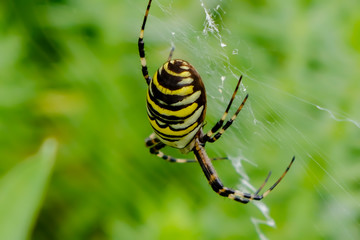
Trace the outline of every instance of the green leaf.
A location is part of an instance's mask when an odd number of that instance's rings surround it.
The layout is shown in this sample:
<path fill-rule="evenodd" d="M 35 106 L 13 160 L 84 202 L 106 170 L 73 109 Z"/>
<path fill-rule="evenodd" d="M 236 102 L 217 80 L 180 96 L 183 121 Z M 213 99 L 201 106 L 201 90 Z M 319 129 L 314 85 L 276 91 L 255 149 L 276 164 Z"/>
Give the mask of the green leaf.
<path fill-rule="evenodd" d="M 49 181 L 55 158 L 57 146 L 57 141 L 54 139 L 47 139 L 41 147 L 38 153 L 26 160 L 20 163 L 13 169 L 0 179 L 0 239 L 15 240 L 24 239 L 28 238 L 43 200 L 46 187 Z"/>

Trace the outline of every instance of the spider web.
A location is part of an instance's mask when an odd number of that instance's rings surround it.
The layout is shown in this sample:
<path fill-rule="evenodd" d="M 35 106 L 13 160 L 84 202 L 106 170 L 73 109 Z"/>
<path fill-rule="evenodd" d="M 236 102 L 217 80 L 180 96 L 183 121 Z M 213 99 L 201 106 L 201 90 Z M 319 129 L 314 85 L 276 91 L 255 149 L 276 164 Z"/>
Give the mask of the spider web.
<path fill-rule="evenodd" d="M 345 236 L 349 239 L 355 239 L 359 231 L 350 226 L 356 226 L 356 217 L 350 209 L 358 209 L 360 204 L 351 191 L 348 182 L 344 181 L 337 172 L 339 165 L 331 161 L 332 157 L 322 145 L 321 135 L 314 137 L 309 135 L 310 130 L 305 126 L 318 126 L 318 117 L 328 124 L 341 124 L 359 134 L 360 126 L 359 116 L 350 116 L 340 108 L 328 104 L 318 96 L 310 95 L 300 91 L 287 91 L 290 87 L 280 87 L 283 80 L 256 74 L 254 52 L 247 41 L 232 33 L 232 29 L 228 28 L 222 18 L 227 14 L 223 7 L 227 0 L 198 0 L 190 3 L 186 8 L 197 8 L 201 16 L 188 16 L 185 11 L 177 1 L 154 1 L 161 10 L 162 16 L 155 14 L 156 10 L 150 13 L 154 23 L 148 27 L 147 33 L 156 32 L 157 36 L 167 48 L 152 50 L 165 54 L 170 50 L 170 45 L 175 46 L 174 58 L 183 58 L 192 63 L 201 75 L 207 88 L 208 102 L 207 118 L 208 126 L 212 126 L 222 114 L 231 95 L 236 82 L 240 75 L 244 75 L 244 80 L 233 108 L 239 104 L 247 92 L 251 95 L 238 119 L 226 133 L 219 145 L 226 146 L 225 150 L 215 149 L 215 153 L 221 155 L 226 151 L 238 176 L 238 189 L 248 192 L 255 192 L 257 188 L 253 184 L 245 169 L 249 167 L 259 167 L 265 162 L 280 162 L 276 166 L 278 175 L 285 169 L 292 156 L 296 155 L 296 162 L 282 184 L 293 174 L 297 176 L 302 175 L 308 178 L 328 211 L 323 215 L 331 220 L 335 236 Z M 264 202 L 252 202 L 263 217 L 251 216 L 250 220 L 258 234 L 259 239 L 269 239 L 262 230 L 262 225 L 276 227 L 276 220 L 272 218 L 269 206 Z M 240 67 L 234 64 L 236 58 L 248 61 L 247 66 Z M 256 151 L 264 151 L 264 158 L 258 161 Z M 247 84 L 256 89 L 257 95 L 247 88 Z M 246 139 L 246 132 L 250 132 L 255 138 Z M 260 112 L 268 113 L 268 118 L 263 118 Z M 298 122 L 307 121 L 309 125 L 303 126 Z M 347 171 L 346 167 L 341 167 L 341 171 Z M 196 21 L 204 24 L 195 26 Z M 240 53 L 239 48 L 248 50 Z M 357 181 L 352 174 L 351 181 Z M 315 226 L 321 230 L 321 223 Z M 271 168 L 275 170 L 275 166 L 267 165 Z M 286 183 L 293 186 L 297 183 Z M 331 224 L 324 220 L 324 224 Z M 275 173 L 272 179 L 277 177 Z M 286 191 L 284 185 L 282 191 Z"/>

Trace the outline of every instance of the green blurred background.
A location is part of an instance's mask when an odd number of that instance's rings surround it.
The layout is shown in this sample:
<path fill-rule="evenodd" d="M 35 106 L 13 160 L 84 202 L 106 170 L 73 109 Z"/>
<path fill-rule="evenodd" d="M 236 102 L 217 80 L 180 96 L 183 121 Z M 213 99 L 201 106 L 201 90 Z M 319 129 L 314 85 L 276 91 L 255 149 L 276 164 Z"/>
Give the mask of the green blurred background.
<path fill-rule="evenodd" d="M 8 223 L 7 227 L 0 228 L 0 235 L 12 239 L 92 239 L 260 239 L 252 220 L 265 218 L 253 204 L 243 205 L 213 194 L 198 164 L 170 164 L 150 155 L 143 141 L 152 132 L 146 117 L 145 102 L 146 84 L 142 77 L 137 49 L 137 40 L 147 0 L 97 1 L 73 0 L 6 0 L 0 2 L 0 177 L 0 223 Z M 208 93 L 207 129 L 220 117 L 240 74 L 244 74 L 244 85 L 250 97 L 238 120 L 216 144 L 206 146 L 210 156 L 230 156 L 233 160 L 214 163 L 226 185 L 236 187 L 240 180 L 234 168 L 239 158 L 250 160 L 241 162 L 254 186 L 259 186 L 269 170 L 273 170 L 272 182 L 281 174 L 294 154 L 298 159 L 284 180 L 265 201 L 276 224 L 276 228 L 260 225 L 261 232 L 269 239 L 360 239 L 360 2 L 356 0 L 293 0 L 289 1 L 241 0 L 203 1 L 218 25 L 222 39 L 228 47 L 222 48 L 217 34 L 202 34 L 205 15 L 199 1 L 183 0 L 158 0 L 153 3 L 145 37 L 149 69 L 152 74 L 166 59 L 171 43 L 176 45 L 175 57 L 186 59 L 193 63 L 203 77 Z M 167 148 L 167 153 L 180 156 L 176 151 Z M 227 80 L 222 83 L 220 79 L 224 74 Z M 20 218 L 24 224 L 17 225 Z M 241 102 L 240 96 L 234 105 Z"/>

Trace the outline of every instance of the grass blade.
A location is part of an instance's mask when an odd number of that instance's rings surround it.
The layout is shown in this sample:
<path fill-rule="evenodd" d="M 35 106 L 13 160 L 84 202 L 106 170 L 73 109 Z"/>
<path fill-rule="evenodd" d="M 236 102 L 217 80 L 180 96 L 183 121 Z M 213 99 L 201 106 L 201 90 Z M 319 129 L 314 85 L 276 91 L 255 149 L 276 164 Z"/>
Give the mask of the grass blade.
<path fill-rule="evenodd" d="M 57 143 L 55 139 L 47 139 L 42 145 L 39 151 L 33 156 L 19 164 L 0 179 L 0 239 L 15 240 L 25 239 L 29 237 L 29 234 L 34 224 L 37 215 L 41 206 L 47 184 L 49 181 L 56 155 Z"/>

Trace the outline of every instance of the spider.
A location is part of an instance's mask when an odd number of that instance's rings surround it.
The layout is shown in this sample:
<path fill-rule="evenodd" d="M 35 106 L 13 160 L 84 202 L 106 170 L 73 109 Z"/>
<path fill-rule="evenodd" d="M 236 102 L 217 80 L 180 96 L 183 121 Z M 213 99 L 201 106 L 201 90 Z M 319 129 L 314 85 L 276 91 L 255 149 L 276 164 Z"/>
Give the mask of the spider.
<path fill-rule="evenodd" d="M 149 75 L 145 56 L 144 41 L 144 31 L 152 0 L 149 0 L 143 21 L 138 42 L 138 46 L 143 75 L 148 86 L 146 99 L 147 103 L 147 113 L 149 122 L 154 132 L 145 140 L 145 144 L 149 149 L 151 153 L 167 161 L 180 163 L 197 161 L 200 165 L 212 189 L 221 196 L 226 197 L 245 204 L 253 200 L 260 200 L 267 196 L 278 184 L 286 174 L 295 160 L 294 156 L 290 163 L 279 179 L 267 190 L 263 193 L 259 194 L 267 182 L 272 172 L 270 172 L 261 186 L 254 194 L 246 193 L 239 190 L 235 190 L 224 186 L 210 160 L 223 159 L 227 158 L 220 158 L 210 159 L 205 150 L 205 144 L 208 142 L 212 143 L 218 140 L 222 135 L 231 125 L 243 107 L 248 98 L 247 94 L 232 117 L 225 123 L 226 117 L 235 97 L 242 79 L 241 75 L 238 81 L 236 87 L 224 113 L 219 121 L 206 133 L 203 132 L 204 121 L 206 110 L 206 94 L 204 85 L 199 74 L 189 62 L 179 59 L 172 59 L 174 48 L 171 49 L 168 59 L 155 73 L 152 79 Z M 166 146 L 174 147 L 178 149 L 183 153 L 193 152 L 195 156 L 195 160 L 175 158 L 164 154 L 161 149 Z"/>

